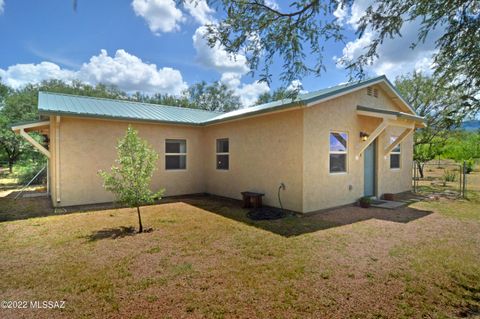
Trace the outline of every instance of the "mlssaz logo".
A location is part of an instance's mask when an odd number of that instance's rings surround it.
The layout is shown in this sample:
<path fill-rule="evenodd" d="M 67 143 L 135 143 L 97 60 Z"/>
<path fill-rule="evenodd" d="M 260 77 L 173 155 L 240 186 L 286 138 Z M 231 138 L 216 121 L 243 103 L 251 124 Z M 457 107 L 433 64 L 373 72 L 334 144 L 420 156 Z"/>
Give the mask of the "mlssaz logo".
<path fill-rule="evenodd" d="M 65 301 L 30 301 L 30 308 L 43 309 L 64 309 L 65 307 Z"/>

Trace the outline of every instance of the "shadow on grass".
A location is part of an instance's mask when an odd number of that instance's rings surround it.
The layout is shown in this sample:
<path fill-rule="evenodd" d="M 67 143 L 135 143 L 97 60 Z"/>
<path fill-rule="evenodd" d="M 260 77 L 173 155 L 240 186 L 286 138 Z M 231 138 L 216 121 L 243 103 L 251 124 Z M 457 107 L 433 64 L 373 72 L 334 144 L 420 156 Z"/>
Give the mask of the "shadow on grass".
<path fill-rule="evenodd" d="M 351 205 L 306 215 L 290 214 L 283 218 L 274 220 L 253 220 L 248 218 L 247 214 L 250 210 L 241 208 L 241 201 L 220 198 L 215 196 L 196 196 L 177 200 L 212 213 L 281 235 L 287 237 L 291 237 L 313 232 L 351 224 L 373 219 L 399 223 L 408 223 L 429 215 L 433 212 L 416 209 L 409 207 L 404 207 L 393 210 L 382 209 L 373 207 L 366 209 Z"/>
<path fill-rule="evenodd" d="M 252 220 L 246 215 L 250 210 L 241 208 L 241 201 L 210 195 L 193 195 L 165 198 L 161 200 L 160 205 L 181 202 L 194 206 L 218 215 L 287 237 L 296 236 L 317 231 L 351 224 L 372 219 L 401 223 L 407 223 L 424 217 L 432 213 L 408 207 L 391 210 L 376 208 L 363 209 L 355 206 L 348 206 L 302 216 L 297 215 L 292 213 L 281 219 L 269 220 Z M 55 215 L 63 215 L 73 213 L 122 208 L 113 203 L 79 206 L 63 208 L 56 211 L 51 207 L 49 199 L 45 198 L 36 198 L 22 199 L 13 202 L 9 199 L 0 198 L 0 222 Z M 120 228 L 99 230 L 86 238 L 90 241 L 111 238 L 116 238 L 134 235 L 136 231 L 131 227 L 122 227 Z"/>
<path fill-rule="evenodd" d="M 114 239 L 121 238 L 134 235 L 138 233 L 137 232 L 134 227 L 128 227 L 120 226 L 122 227 L 104 229 L 97 231 L 93 232 L 91 235 L 84 237 L 89 241 L 94 241 L 106 239 Z"/>

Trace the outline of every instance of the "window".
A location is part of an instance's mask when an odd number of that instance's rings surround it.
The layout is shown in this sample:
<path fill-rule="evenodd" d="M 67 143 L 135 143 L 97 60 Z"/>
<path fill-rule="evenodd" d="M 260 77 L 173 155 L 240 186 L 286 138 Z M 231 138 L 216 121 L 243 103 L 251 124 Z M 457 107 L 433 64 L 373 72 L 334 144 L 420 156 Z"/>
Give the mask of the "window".
<path fill-rule="evenodd" d="M 399 144 L 391 151 L 390 156 L 390 168 L 393 169 L 399 169 L 400 167 L 400 155 L 401 151 L 400 148 L 400 144 Z M 391 137 L 390 138 L 390 143 L 392 143 L 398 138 L 393 136 Z"/>
<path fill-rule="evenodd" d="M 225 138 L 221 139 L 217 139 L 216 142 L 216 168 L 220 170 L 228 170 L 229 168 L 229 140 Z"/>
<path fill-rule="evenodd" d="M 186 144 L 186 140 L 168 139 L 165 142 L 165 169 L 167 170 L 186 169 L 186 157 L 187 153 Z"/>
<path fill-rule="evenodd" d="M 329 161 L 330 173 L 342 173 L 347 171 L 347 148 L 348 138 L 347 133 L 343 132 L 330 132 L 330 138 Z"/>

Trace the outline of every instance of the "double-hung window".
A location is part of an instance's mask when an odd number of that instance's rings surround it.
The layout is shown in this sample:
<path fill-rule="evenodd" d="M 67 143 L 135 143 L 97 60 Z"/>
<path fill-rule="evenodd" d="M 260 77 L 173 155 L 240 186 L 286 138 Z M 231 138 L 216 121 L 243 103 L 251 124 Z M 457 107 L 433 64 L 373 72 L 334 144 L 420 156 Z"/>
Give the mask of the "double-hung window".
<path fill-rule="evenodd" d="M 393 169 L 399 169 L 400 167 L 400 163 L 401 151 L 400 144 L 399 144 L 391 151 L 390 156 L 390 168 Z M 392 143 L 398 138 L 393 136 L 391 137 L 390 138 L 390 143 Z"/>
<path fill-rule="evenodd" d="M 216 168 L 219 170 L 228 170 L 229 168 L 229 139 L 225 138 L 221 138 L 223 139 L 217 139 L 216 142 Z"/>
<path fill-rule="evenodd" d="M 343 173 L 347 172 L 347 160 L 348 140 L 348 136 L 346 132 L 330 132 L 329 143 L 329 169 L 330 173 Z"/>
<path fill-rule="evenodd" d="M 165 170 L 182 170 L 186 169 L 187 151 L 186 140 L 178 139 L 167 139 L 165 142 Z"/>

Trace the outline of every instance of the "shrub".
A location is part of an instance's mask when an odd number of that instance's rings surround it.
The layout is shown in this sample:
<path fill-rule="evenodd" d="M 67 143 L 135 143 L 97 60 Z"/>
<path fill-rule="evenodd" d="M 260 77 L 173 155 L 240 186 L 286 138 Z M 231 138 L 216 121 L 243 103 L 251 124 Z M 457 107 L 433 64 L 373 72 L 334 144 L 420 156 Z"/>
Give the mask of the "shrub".
<path fill-rule="evenodd" d="M 359 203 L 361 207 L 366 208 L 367 208 L 371 205 L 372 201 L 372 199 L 370 197 L 366 196 L 359 198 Z"/>
<path fill-rule="evenodd" d="M 469 159 L 465 161 L 465 172 L 466 174 L 470 174 L 474 169 L 475 165 L 475 160 L 473 159 Z"/>
<path fill-rule="evenodd" d="M 14 174 L 17 179 L 19 184 L 24 185 L 28 183 L 46 164 L 41 162 L 37 163 L 27 161 L 29 162 L 22 162 L 17 165 L 14 170 Z M 46 182 L 46 178 L 47 173 L 45 169 L 36 179 L 32 184 L 41 184 Z"/>
<path fill-rule="evenodd" d="M 443 180 L 446 182 L 454 182 L 456 179 L 457 174 L 452 170 L 444 170 Z"/>

